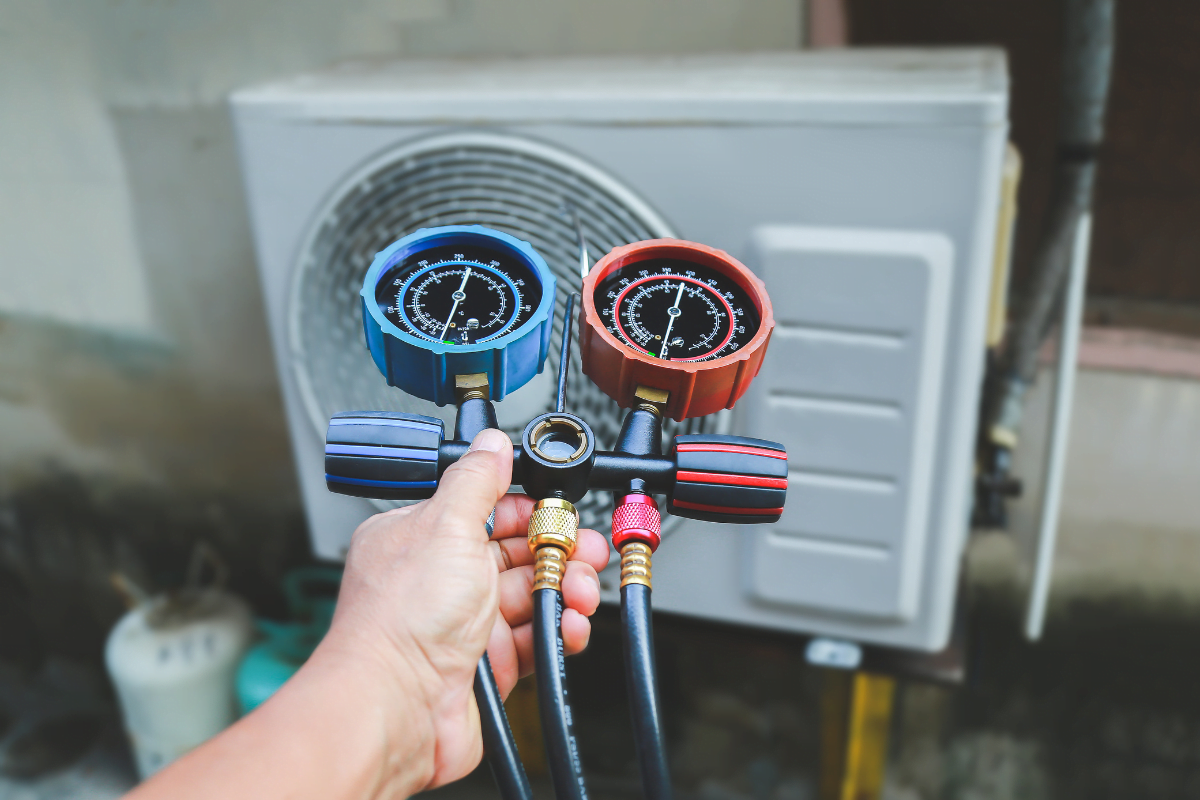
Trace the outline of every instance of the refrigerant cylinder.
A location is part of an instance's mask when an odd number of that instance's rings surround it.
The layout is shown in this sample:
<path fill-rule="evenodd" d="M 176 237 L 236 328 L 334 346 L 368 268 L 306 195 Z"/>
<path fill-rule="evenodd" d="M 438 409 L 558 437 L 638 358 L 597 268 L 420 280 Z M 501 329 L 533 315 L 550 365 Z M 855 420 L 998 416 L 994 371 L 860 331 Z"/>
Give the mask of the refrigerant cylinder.
<path fill-rule="evenodd" d="M 231 594 L 212 588 L 161 595 L 129 611 L 111 631 L 106 646 L 106 664 L 120 699 L 126 730 L 132 745 L 139 774 L 144 779 L 224 729 L 237 718 L 234 683 L 236 669 L 254 635 L 251 614 L 245 603 Z"/>

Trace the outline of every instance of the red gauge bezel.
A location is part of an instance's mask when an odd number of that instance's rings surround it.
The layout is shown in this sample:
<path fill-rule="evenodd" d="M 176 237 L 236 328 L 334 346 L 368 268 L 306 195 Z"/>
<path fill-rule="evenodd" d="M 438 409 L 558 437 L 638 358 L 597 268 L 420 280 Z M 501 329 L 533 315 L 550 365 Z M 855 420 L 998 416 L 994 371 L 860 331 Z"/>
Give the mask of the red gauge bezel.
<path fill-rule="evenodd" d="M 723 251 L 693 242 L 671 239 L 659 239 L 639 242 L 614 249 L 594 265 L 583 283 L 580 328 L 580 347 L 584 373 L 603 391 L 624 407 L 632 407 L 637 386 L 641 385 L 670 392 L 665 414 L 675 420 L 711 414 L 724 408 L 731 408 L 744 393 L 760 369 L 774 325 L 773 310 L 763 282 L 741 263 Z M 638 262 L 658 258 L 672 258 L 706 266 L 735 281 L 750 297 L 760 317 L 759 329 L 745 347 L 729 355 L 708 361 L 688 360 L 661 360 L 625 343 L 608 331 L 599 314 L 594 297 L 596 286 L 613 272 Z"/>

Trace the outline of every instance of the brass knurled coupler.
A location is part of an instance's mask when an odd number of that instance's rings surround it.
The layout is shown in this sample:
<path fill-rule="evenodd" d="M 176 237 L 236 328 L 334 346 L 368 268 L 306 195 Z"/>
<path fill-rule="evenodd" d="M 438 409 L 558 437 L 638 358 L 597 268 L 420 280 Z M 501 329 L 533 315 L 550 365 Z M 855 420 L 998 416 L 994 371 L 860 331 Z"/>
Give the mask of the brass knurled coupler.
<path fill-rule="evenodd" d="M 576 547 L 579 523 L 579 513 L 571 502 L 556 498 L 545 498 L 536 503 L 530 517 L 527 539 L 531 551 L 535 556 L 535 570 L 533 591 L 548 588 L 561 592 L 566 563 Z"/>

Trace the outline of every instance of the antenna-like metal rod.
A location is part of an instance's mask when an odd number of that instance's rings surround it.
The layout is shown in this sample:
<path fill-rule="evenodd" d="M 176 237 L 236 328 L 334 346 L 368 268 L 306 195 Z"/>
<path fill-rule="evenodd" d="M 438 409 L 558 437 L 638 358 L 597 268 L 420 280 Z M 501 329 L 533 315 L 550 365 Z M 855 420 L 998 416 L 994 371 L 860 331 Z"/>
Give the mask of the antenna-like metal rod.
<path fill-rule="evenodd" d="M 573 312 L 578 293 L 572 292 L 568 297 L 564 312 L 564 318 L 563 333 L 560 350 L 560 358 L 556 405 L 556 412 L 565 412 L 566 389 L 572 343 Z"/>
<path fill-rule="evenodd" d="M 570 200 L 563 200 L 563 206 L 570 215 L 577 239 L 577 245 L 579 249 L 579 263 L 581 279 L 586 278 L 590 270 L 590 259 L 582 226 L 581 219 L 575 206 Z"/>

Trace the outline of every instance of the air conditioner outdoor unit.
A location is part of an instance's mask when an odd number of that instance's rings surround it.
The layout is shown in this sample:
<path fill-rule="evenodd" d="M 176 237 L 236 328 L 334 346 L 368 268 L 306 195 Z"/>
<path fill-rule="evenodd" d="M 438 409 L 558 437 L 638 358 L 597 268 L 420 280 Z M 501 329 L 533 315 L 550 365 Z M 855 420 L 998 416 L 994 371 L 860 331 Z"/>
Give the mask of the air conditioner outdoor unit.
<path fill-rule="evenodd" d="M 530 240 L 558 273 L 561 285 L 578 284 L 575 236 L 566 203 L 578 209 L 593 258 L 624 242 L 667 235 L 723 248 L 758 272 L 771 292 L 778 325 L 759 379 L 736 410 L 672 429 L 729 431 L 784 442 L 791 462 L 786 515 L 776 525 L 741 529 L 675 519 L 655 560 L 655 609 L 730 622 L 924 650 L 938 650 L 948 639 L 968 519 L 987 306 L 1007 127 L 1007 81 L 1004 55 L 989 49 L 818 52 L 695 58 L 357 64 L 237 92 L 232 100 L 271 333 L 314 547 L 320 557 L 340 558 L 356 525 L 379 506 L 327 492 L 323 476 L 323 436 L 328 416 L 342 410 L 401 409 L 451 418 L 452 408 L 437 409 L 386 387 L 364 345 L 356 296 L 375 251 L 420 226 L 478 222 Z M 594 424 L 605 447 L 619 428 L 620 412 L 577 373 L 572 379 L 571 408 Z M 538 379 L 499 405 L 501 424 L 515 430 L 552 401 L 550 380 Z M 608 499 L 596 496 L 584 510 L 585 523 L 604 528 Z M 617 599 L 616 577 L 603 574 L 605 599 Z"/>

